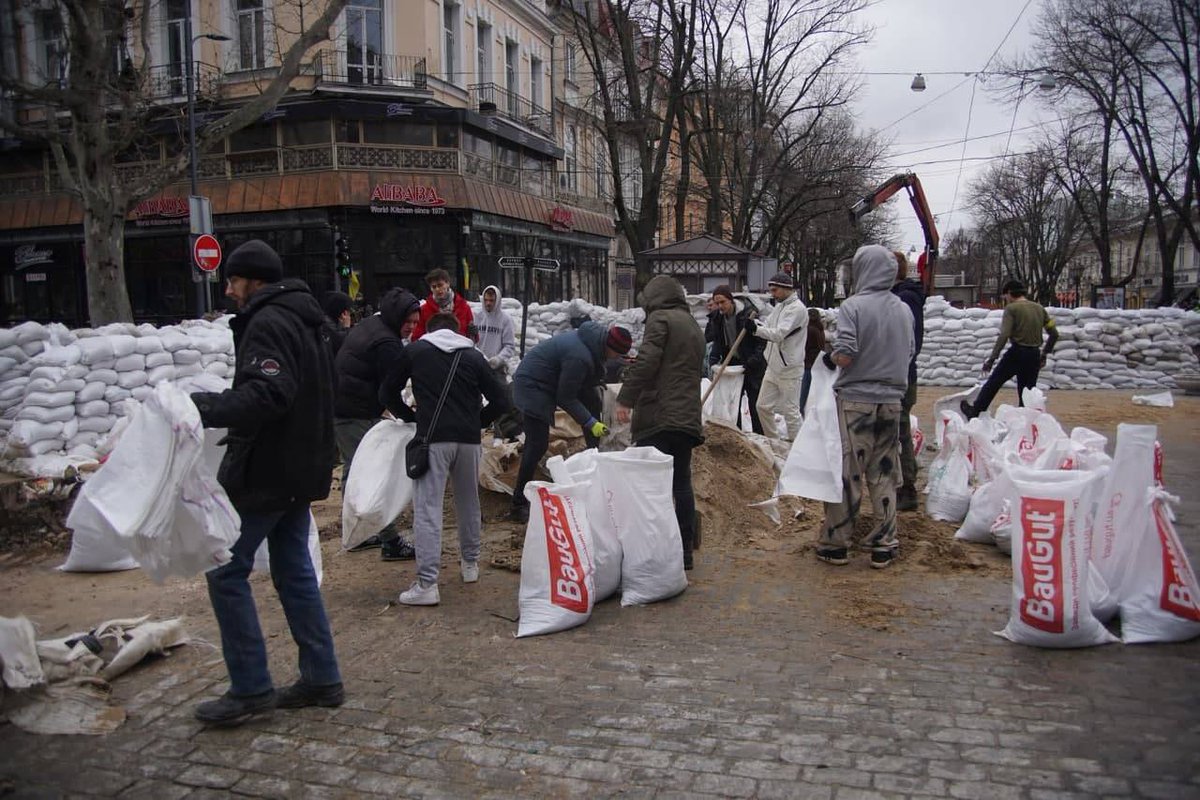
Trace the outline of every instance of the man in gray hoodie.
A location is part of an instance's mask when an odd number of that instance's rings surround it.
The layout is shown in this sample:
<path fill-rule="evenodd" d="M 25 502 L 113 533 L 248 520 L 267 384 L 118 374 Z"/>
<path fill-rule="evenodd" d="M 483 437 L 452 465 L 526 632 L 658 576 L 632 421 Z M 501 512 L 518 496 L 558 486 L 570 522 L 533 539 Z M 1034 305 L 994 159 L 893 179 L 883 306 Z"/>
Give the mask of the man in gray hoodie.
<path fill-rule="evenodd" d="M 908 365 L 915 351 L 912 313 L 904 302 L 891 292 L 897 268 L 892 252 L 878 244 L 858 248 L 852 263 L 854 294 L 839 307 L 833 351 L 822 358 L 825 368 L 842 368 L 835 382 L 843 451 L 843 493 L 841 503 L 825 503 L 826 515 L 817 550 L 817 559 L 835 565 L 847 564 L 864 481 L 871 496 L 875 526 L 863 543 L 871 549 L 871 567 L 883 569 L 892 563 L 899 545 L 896 528 L 896 490 L 900 484 L 899 421 L 908 381 Z"/>
<path fill-rule="evenodd" d="M 479 337 L 477 347 L 484 356 L 492 370 L 498 372 L 502 383 L 507 369 L 507 363 L 516 352 L 514 326 L 511 318 L 501 310 L 501 293 L 498 286 L 490 285 L 483 290 L 481 297 L 481 308 L 474 312 L 474 321 Z"/>

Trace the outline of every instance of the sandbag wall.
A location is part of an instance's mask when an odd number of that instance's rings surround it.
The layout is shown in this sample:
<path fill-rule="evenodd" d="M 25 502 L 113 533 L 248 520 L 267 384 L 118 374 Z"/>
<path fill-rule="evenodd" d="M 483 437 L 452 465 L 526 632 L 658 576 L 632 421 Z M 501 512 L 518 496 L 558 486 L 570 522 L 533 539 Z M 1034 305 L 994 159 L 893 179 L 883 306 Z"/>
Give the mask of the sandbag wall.
<path fill-rule="evenodd" d="M 216 322 L 190 321 L 158 329 L 152 325 L 114 324 L 95 329 L 69 330 L 61 324 L 24 323 L 9 329 L 0 329 L 0 467 L 27 474 L 56 474 L 62 470 L 39 468 L 49 455 L 60 454 L 91 461 L 98 457 L 104 439 L 130 408 L 126 401 L 140 401 L 150 394 L 154 385 L 164 381 L 179 381 L 206 374 L 222 379 L 231 379 L 234 371 L 233 341 L 227 317 Z"/>

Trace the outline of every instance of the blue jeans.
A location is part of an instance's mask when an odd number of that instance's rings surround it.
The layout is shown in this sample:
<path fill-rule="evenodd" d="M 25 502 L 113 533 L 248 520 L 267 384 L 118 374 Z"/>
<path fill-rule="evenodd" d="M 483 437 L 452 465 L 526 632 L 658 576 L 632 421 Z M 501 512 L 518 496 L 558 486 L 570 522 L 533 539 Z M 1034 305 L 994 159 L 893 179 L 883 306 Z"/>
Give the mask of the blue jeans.
<path fill-rule="evenodd" d="M 265 645 L 248 579 L 256 552 L 265 538 L 269 543 L 271 576 L 299 653 L 299 673 L 302 681 L 315 687 L 341 683 L 331 632 L 307 546 L 310 520 L 308 503 L 300 503 L 283 511 L 242 514 L 241 535 L 233 546 L 231 562 L 206 573 L 210 599 L 221 632 L 222 648 L 231 683 L 230 693 L 237 696 L 262 694 L 273 688 Z"/>

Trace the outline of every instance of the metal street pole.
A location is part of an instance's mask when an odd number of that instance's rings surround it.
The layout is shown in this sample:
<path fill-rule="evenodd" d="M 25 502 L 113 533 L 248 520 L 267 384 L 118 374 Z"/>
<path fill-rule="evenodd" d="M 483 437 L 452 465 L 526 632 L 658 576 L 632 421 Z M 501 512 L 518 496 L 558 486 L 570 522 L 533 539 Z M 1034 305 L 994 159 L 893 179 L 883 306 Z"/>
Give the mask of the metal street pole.
<path fill-rule="evenodd" d="M 184 37 L 187 43 L 185 74 L 187 100 L 190 194 L 195 197 L 198 193 L 198 174 L 195 133 L 194 50 L 195 38 L 192 31 L 192 2 L 188 0 L 185 11 Z M 189 244 L 187 257 L 191 275 L 196 285 L 196 316 L 201 319 L 209 309 L 209 294 L 206 276 L 202 274 L 193 262 L 192 247 L 194 237 L 189 235 Z"/>

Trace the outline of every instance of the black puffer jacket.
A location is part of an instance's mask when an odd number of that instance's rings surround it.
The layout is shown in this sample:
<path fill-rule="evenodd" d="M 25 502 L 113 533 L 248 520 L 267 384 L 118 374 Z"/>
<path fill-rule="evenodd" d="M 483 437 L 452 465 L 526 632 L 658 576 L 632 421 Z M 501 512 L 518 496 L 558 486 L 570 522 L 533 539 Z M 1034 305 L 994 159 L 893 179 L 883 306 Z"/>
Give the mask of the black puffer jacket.
<path fill-rule="evenodd" d="M 236 370 L 232 388 L 220 393 L 196 393 L 192 395 L 205 427 L 228 428 L 227 448 L 217 477 L 239 512 L 281 511 L 295 504 L 325 498 L 329 493 L 335 450 L 333 431 L 333 375 L 329 343 L 322 310 L 303 281 L 288 279 L 261 287 L 231 322 L 236 352 Z"/>
<path fill-rule="evenodd" d="M 891 291 L 896 295 L 908 306 L 912 313 L 914 324 L 915 350 L 913 358 L 914 363 L 922 348 L 923 340 L 923 310 L 926 298 L 924 289 L 919 281 L 911 278 L 907 278 L 894 284 Z"/>
<path fill-rule="evenodd" d="M 383 411 L 383 406 L 379 399 L 379 388 L 384 377 L 393 371 L 403 352 L 403 342 L 399 334 L 406 317 L 419 308 L 417 298 L 406 290 L 397 288 L 389 291 L 381 300 L 380 313 L 367 318 L 351 329 L 336 358 L 337 394 L 335 405 L 335 416 L 339 418 L 358 419 L 378 419 Z"/>
<path fill-rule="evenodd" d="M 756 336 L 747 335 L 743 339 L 735 355 L 729 363 L 733 366 L 744 366 L 747 372 L 753 374 L 764 374 L 766 367 L 765 353 L 766 341 Z M 714 343 L 708 359 L 711 366 L 719 365 L 725 358 L 733 341 L 726 341 L 726 332 L 723 316 L 720 311 L 713 311 L 708 316 L 708 322 L 705 329 L 705 341 Z M 736 332 L 740 333 L 745 328 L 746 322 L 755 310 L 747 301 L 735 314 Z"/>

